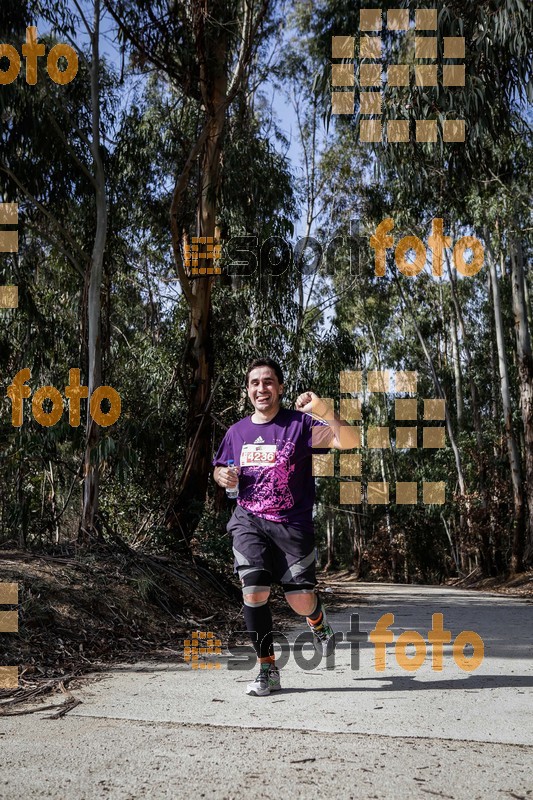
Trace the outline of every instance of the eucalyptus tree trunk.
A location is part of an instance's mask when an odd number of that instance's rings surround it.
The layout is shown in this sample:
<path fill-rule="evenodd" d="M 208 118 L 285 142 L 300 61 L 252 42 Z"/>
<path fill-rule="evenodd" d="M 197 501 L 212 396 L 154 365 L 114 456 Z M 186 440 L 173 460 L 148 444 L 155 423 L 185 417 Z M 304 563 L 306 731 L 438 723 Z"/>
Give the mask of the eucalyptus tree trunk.
<path fill-rule="evenodd" d="M 213 397 L 213 346 L 211 300 L 214 278 L 209 274 L 214 258 L 202 258 L 202 266 L 207 267 L 205 275 L 187 275 L 182 250 L 183 237 L 189 235 L 188 202 L 187 195 L 192 191 L 196 200 L 197 236 L 217 238 L 216 217 L 220 194 L 221 170 L 226 112 L 238 93 L 247 85 L 249 69 L 260 42 L 260 30 L 272 0 L 205 0 L 162 4 L 168 8 L 165 13 L 184 33 L 175 39 L 149 32 L 152 21 L 156 30 L 162 20 L 157 19 L 159 4 L 141 4 L 149 21 L 139 34 L 123 16 L 123 4 L 105 0 L 108 9 L 144 63 L 148 62 L 168 76 L 177 95 L 198 119 L 198 131 L 175 179 L 170 210 L 171 241 L 175 265 L 182 293 L 189 310 L 188 335 L 183 360 L 187 372 L 182 381 L 187 409 L 184 422 L 185 458 L 179 461 L 172 454 L 168 469 L 168 503 L 163 513 L 165 525 L 173 537 L 175 545 L 189 542 L 203 512 L 211 466 L 211 404 Z"/>
<path fill-rule="evenodd" d="M 94 531 L 98 507 L 99 483 L 99 465 L 93 456 L 99 441 L 99 427 L 91 417 L 89 400 L 94 390 L 101 385 L 102 377 L 101 308 L 101 291 L 104 253 L 106 244 L 108 220 L 105 176 L 100 136 L 99 40 L 101 4 L 99 0 L 94 0 L 93 11 L 93 29 L 87 26 L 91 44 L 90 77 L 92 128 L 91 152 L 93 160 L 93 183 L 95 192 L 96 212 L 96 230 L 88 273 L 87 316 L 88 346 L 87 353 L 89 399 L 87 400 L 87 421 L 84 463 L 83 504 L 78 541 L 87 543 Z"/>
<path fill-rule="evenodd" d="M 525 459 L 525 483 L 528 511 L 527 537 L 525 545 L 524 558 L 525 563 L 531 563 L 533 559 L 533 361 L 525 291 L 525 282 L 522 245 L 518 236 L 515 232 L 510 248 L 511 260 L 511 279 L 514 316 L 517 348 L 518 374 L 523 428 Z"/>
<path fill-rule="evenodd" d="M 402 289 L 398 278 L 396 278 L 396 282 L 401 297 L 405 306 L 409 312 L 411 318 L 418 338 L 430 369 L 432 379 L 437 397 L 447 400 L 435 369 L 434 362 L 419 326 L 410 302 L 406 297 Z M 448 402 L 446 400 L 445 404 L 445 420 L 446 428 L 454 456 L 458 483 L 461 496 L 465 497 L 466 491 L 466 487 L 464 474 L 460 452 L 454 435 L 449 412 Z"/>
<path fill-rule="evenodd" d="M 495 333 L 494 314 L 492 314 L 489 321 L 489 343 L 491 374 L 491 413 L 494 420 L 498 420 L 499 411 L 498 396 L 500 395 L 497 359 L 494 345 L 495 339 Z M 501 456 L 501 447 L 494 441 L 493 449 L 493 453 L 495 460 Z M 492 295 L 490 271 L 487 274 L 487 289 L 489 298 Z"/>
<path fill-rule="evenodd" d="M 530 290 L 529 285 L 528 278 L 526 274 L 526 269 L 523 270 L 524 296 L 526 305 L 527 315 L 529 324 L 531 330 L 533 327 L 533 314 L 531 300 Z"/>
<path fill-rule="evenodd" d="M 351 526 L 351 530 L 353 530 L 352 547 L 352 566 L 354 573 L 354 578 L 359 579 L 361 575 L 362 554 L 364 542 L 363 538 L 362 529 L 358 516 L 358 512 L 348 516 L 352 519 Z"/>
<path fill-rule="evenodd" d="M 386 503 L 385 510 L 385 520 L 391 556 L 391 577 L 393 582 L 397 580 L 398 564 L 398 556 L 397 549 L 393 540 L 393 534 L 390 515 L 390 505 Z M 382 371 L 382 363 L 379 349 L 373 326 L 370 320 L 366 320 L 371 335 L 373 351 L 378 371 Z M 388 451 L 390 455 L 390 460 L 392 475 L 396 484 L 397 479 L 397 474 L 395 460 L 395 452 L 393 449 L 389 433 L 389 446 Z M 379 452 L 380 471 L 383 484 L 387 482 L 384 457 L 382 448 Z M 387 405 L 387 396 L 386 393 L 377 396 L 384 401 L 383 402 L 384 419 L 389 419 L 389 413 Z"/>
<path fill-rule="evenodd" d="M 435 368 L 434 362 L 411 305 L 404 293 L 398 278 L 395 278 L 401 298 L 410 315 L 419 341 L 429 366 L 435 390 L 436 396 L 445 400 L 445 421 L 446 429 L 454 457 L 460 496 L 464 500 L 467 511 L 466 522 L 468 530 L 472 534 L 472 525 L 470 517 L 470 502 L 466 490 L 466 484 L 460 451 L 453 430 L 448 402 Z M 479 531 L 480 545 L 480 553 L 483 572 L 490 575 L 493 570 L 493 562 L 491 553 L 489 536 L 486 527 L 482 526 Z"/>
<path fill-rule="evenodd" d="M 500 520 L 506 517 L 506 513 L 503 508 L 504 503 L 498 490 L 499 503 L 494 502 L 495 498 L 490 504 L 490 524 L 494 542 L 494 557 L 495 567 L 498 574 L 505 572 L 506 566 L 505 553 L 507 546 L 501 527 Z M 490 380 L 491 416 L 495 423 L 500 418 L 498 398 L 500 394 L 498 369 L 495 345 L 495 330 L 494 317 L 489 308 L 487 322 L 489 335 L 488 342 L 490 357 Z M 494 464 L 504 460 L 505 443 L 504 437 L 495 437 L 492 444 Z M 500 470 L 493 469 L 493 484 L 496 490 L 500 482 Z M 487 271 L 487 287 L 488 297 L 491 298 L 491 282 L 490 271 Z"/>
<path fill-rule="evenodd" d="M 328 571 L 334 569 L 335 565 L 335 516 L 329 508 L 327 511 L 326 524 L 327 548 L 327 561 L 325 569 Z"/>
<path fill-rule="evenodd" d="M 188 543 L 201 517 L 211 468 L 211 421 L 210 410 L 213 394 L 213 347 L 211 297 L 214 277 L 206 274 L 191 281 L 185 271 L 180 247 L 183 234 L 182 218 L 185 196 L 193 168 L 200 159 L 200 181 L 197 211 L 197 230 L 200 237 L 215 237 L 217 211 L 219 199 L 226 111 L 246 79 L 246 72 L 253 55 L 253 46 L 268 6 L 268 0 L 262 0 L 258 7 L 247 1 L 243 2 L 240 45 L 237 61 L 230 79 L 228 79 L 229 37 L 234 22 L 227 18 L 229 5 L 223 0 L 193 5 L 192 22 L 199 73 L 199 84 L 205 116 L 204 125 L 175 183 L 170 213 L 173 252 L 181 287 L 189 309 L 189 335 L 184 358 L 187 367 L 190 388 L 187 398 L 187 412 L 185 420 L 185 456 L 178 479 L 174 481 L 174 465 L 169 482 L 170 499 L 165 512 L 165 523 L 168 529 L 177 534 L 176 541 Z M 201 260 L 208 271 L 214 260 L 205 258 Z"/>
<path fill-rule="evenodd" d="M 454 324 L 459 327 L 463 349 L 465 354 L 468 380 L 472 410 L 472 418 L 476 438 L 477 452 L 479 460 L 479 484 L 482 506 L 485 511 L 488 507 L 488 497 L 486 467 L 486 462 L 482 431 L 481 417 L 479 409 L 478 393 L 474 381 L 474 373 L 470 346 L 462 311 L 457 292 L 456 275 L 450 268 L 449 255 L 446 253 L 446 262 L 455 317 Z"/>
<path fill-rule="evenodd" d="M 462 385 L 462 378 L 460 360 L 459 347 L 456 320 L 452 313 L 450 320 L 450 325 L 452 349 L 452 354 L 454 373 L 456 401 L 457 427 L 459 432 L 463 425 L 464 407 Z"/>
<path fill-rule="evenodd" d="M 182 536 L 187 540 L 196 526 L 201 512 L 198 503 L 206 494 L 211 462 L 211 437 L 212 423 L 209 411 L 209 403 L 213 377 L 212 325 L 211 298 L 214 277 L 207 275 L 194 280 L 191 287 L 189 336 L 184 360 L 192 377 L 187 404 L 187 416 L 185 421 L 186 447 L 184 463 L 174 496 L 167 513 L 167 523 L 171 528 L 177 525 Z M 226 68 L 227 38 L 222 31 L 210 52 L 210 75 L 206 73 L 205 64 L 200 69 L 205 71 L 201 78 L 204 87 L 204 103 L 208 112 L 207 134 L 201 160 L 201 182 L 198 212 L 198 237 L 215 237 L 216 213 L 220 185 L 222 142 L 225 121 L 227 82 Z M 209 270 L 213 265 L 213 259 L 205 259 L 205 265 Z"/>
<path fill-rule="evenodd" d="M 486 234 L 485 239 L 487 246 L 492 292 L 501 391 L 502 405 L 513 494 L 514 516 L 511 548 L 511 573 L 518 572 L 523 568 L 523 554 L 525 527 L 525 515 L 522 472 L 519 452 L 513 429 L 512 418 L 512 409 L 508 366 L 505 345 L 504 331 L 499 284 L 495 260 L 489 244 L 489 239 Z"/>

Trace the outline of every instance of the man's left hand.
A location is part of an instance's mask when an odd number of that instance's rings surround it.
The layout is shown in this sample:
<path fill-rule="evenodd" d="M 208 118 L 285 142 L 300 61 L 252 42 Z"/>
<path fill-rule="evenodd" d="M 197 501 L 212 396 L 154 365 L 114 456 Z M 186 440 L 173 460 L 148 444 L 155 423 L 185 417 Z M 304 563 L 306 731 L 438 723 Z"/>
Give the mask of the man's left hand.
<path fill-rule="evenodd" d="M 320 400 L 320 399 L 315 393 L 310 391 L 306 391 L 298 396 L 295 406 L 296 410 L 300 411 L 303 413 L 311 413 L 313 409 Z"/>

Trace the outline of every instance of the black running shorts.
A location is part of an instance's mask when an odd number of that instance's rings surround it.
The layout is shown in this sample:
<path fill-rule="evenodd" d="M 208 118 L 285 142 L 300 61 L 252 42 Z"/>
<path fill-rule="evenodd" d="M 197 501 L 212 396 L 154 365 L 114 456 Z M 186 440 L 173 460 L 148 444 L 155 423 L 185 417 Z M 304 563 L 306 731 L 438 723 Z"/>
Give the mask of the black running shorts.
<path fill-rule="evenodd" d="M 234 571 L 239 574 L 241 581 L 248 575 L 259 570 L 264 570 L 270 573 L 272 581 L 285 586 L 289 585 L 308 589 L 316 585 L 314 532 L 310 531 L 305 532 L 279 522 L 270 521 L 256 516 L 237 505 L 227 527 L 228 533 L 233 537 Z"/>

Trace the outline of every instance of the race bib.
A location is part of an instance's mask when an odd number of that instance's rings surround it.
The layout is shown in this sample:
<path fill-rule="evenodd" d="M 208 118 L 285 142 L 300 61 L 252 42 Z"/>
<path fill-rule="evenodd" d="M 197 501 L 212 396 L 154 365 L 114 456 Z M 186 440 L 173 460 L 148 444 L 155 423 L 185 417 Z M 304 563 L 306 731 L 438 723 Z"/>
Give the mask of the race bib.
<path fill-rule="evenodd" d="M 277 445 L 257 444 L 246 444 L 242 447 L 240 459 L 240 466 L 275 466 Z"/>

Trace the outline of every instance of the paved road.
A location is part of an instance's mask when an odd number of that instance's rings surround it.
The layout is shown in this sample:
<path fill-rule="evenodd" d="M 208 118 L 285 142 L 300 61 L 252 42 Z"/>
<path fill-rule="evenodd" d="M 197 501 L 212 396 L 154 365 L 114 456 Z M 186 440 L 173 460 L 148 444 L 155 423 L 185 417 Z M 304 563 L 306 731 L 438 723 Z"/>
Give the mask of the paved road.
<path fill-rule="evenodd" d="M 282 675 L 283 691 L 262 699 L 245 695 L 245 687 L 256 670 L 229 670 L 227 657 L 220 659 L 221 669 L 193 670 L 186 664 L 143 663 L 118 666 L 74 694 L 84 702 L 61 720 L 44 719 L 45 713 L 0 719 L 1 757 L 5 765 L 0 774 L 0 797 L 136 800 L 143 798 L 277 798 L 288 793 L 293 798 L 374 798 L 386 800 L 429 798 L 521 798 L 533 800 L 533 603 L 499 595 L 433 587 L 357 584 L 356 591 L 364 595 L 364 603 L 330 617 L 337 631 L 348 632 L 351 614 L 358 613 L 361 631 L 370 631 L 385 613 L 394 613 L 394 642 L 386 645 L 386 671 L 375 672 L 375 644 L 361 641 L 358 670 L 352 667 L 353 649 L 348 641 L 339 642 L 334 666 L 323 661 L 312 671 L 299 668 L 292 649 Z M 430 646 L 424 663 L 415 673 L 398 665 L 396 641 L 403 631 L 415 630 L 427 641 L 434 613 L 440 613 L 453 639 L 464 630 L 474 631 L 484 640 L 484 659 L 476 671 L 464 672 L 454 661 L 451 643 L 443 646 L 443 671 L 433 671 Z M 289 637 L 293 643 L 304 628 L 299 624 Z M 407 646 L 406 656 L 413 657 L 415 648 Z M 313 656 L 307 645 L 302 656 Z M 467 647 L 465 658 L 474 653 Z"/>

